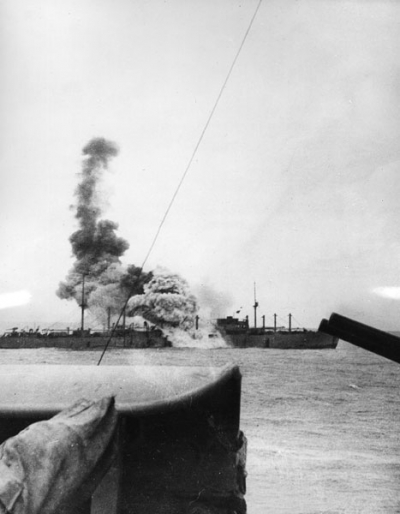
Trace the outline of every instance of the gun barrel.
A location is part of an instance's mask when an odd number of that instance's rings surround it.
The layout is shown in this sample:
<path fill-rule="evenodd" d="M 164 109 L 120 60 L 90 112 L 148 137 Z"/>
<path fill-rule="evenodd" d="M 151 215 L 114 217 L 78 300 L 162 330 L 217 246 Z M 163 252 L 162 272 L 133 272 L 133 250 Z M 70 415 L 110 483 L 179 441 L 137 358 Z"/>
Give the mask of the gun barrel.
<path fill-rule="evenodd" d="M 320 322 L 319 331 L 329 334 L 379 355 L 396 362 L 400 364 L 400 338 L 386 332 L 364 324 L 343 316 L 333 312 L 328 320 L 324 319 Z"/>

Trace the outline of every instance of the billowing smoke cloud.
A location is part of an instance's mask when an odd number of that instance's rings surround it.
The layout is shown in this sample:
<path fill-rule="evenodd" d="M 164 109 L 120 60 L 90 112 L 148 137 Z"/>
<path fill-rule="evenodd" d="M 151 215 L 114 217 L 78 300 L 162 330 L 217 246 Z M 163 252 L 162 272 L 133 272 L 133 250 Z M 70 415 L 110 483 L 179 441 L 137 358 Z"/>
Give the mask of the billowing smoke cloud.
<path fill-rule="evenodd" d="M 129 247 L 128 242 L 116 234 L 118 226 L 115 222 L 102 218 L 101 183 L 103 175 L 108 169 L 109 161 L 119 153 L 115 144 L 102 138 L 94 138 L 83 149 L 83 162 L 81 178 L 75 192 L 76 199 L 75 216 L 80 226 L 70 237 L 73 255 L 76 259 L 65 280 L 59 284 L 57 294 L 61 299 L 74 300 L 81 306 L 84 282 L 84 304 L 104 323 L 109 315 L 120 314 L 129 297 L 131 297 L 126 312 L 128 316 L 140 315 L 161 328 L 174 345 L 193 346 L 193 341 L 201 339 L 202 347 L 225 346 L 223 340 L 214 340 L 208 345 L 209 327 L 202 330 L 200 326 L 196 329 L 196 318 L 198 311 L 197 299 L 190 291 L 188 283 L 178 275 L 162 269 L 153 272 L 143 273 L 139 267 L 122 265 L 120 258 Z"/>
<path fill-rule="evenodd" d="M 198 313 L 199 309 L 196 297 L 190 291 L 188 283 L 182 277 L 163 268 L 157 268 L 153 273 L 152 279 L 143 286 L 143 294 L 132 297 L 129 301 L 127 310 L 130 316 L 139 315 L 160 327 L 175 346 L 194 346 L 207 347 L 226 346 L 226 344 L 218 334 L 214 334 L 213 340 L 209 339 L 211 327 L 199 323 Z"/>
<path fill-rule="evenodd" d="M 227 311 L 232 307 L 233 303 L 232 299 L 228 294 L 217 291 L 210 284 L 204 283 L 198 286 L 197 286 L 195 290 L 198 300 L 200 308 L 200 315 L 202 318 L 215 319 L 223 317 L 227 315 Z"/>
<path fill-rule="evenodd" d="M 82 285 L 84 276 L 85 290 L 85 304 L 92 310 L 104 313 L 108 311 L 115 315 L 121 310 L 129 294 L 141 292 L 144 283 L 151 278 L 151 274 L 141 274 L 139 281 L 140 269 L 133 265 L 126 267 L 121 264 L 120 258 L 129 247 L 129 243 L 117 235 L 118 224 L 112 221 L 101 218 L 102 214 L 100 188 L 102 176 L 108 169 L 109 161 L 118 154 L 118 148 L 114 143 L 102 138 L 93 138 L 83 149 L 83 161 L 81 179 L 75 191 L 76 200 L 75 215 L 79 223 L 79 229 L 70 236 L 70 240 L 73 254 L 76 260 L 65 281 L 60 283 L 56 294 L 63 299 L 75 299 L 79 305 L 82 299 Z"/>
<path fill-rule="evenodd" d="M 157 268 L 154 272 L 152 279 L 144 286 L 144 294 L 132 297 L 128 304 L 128 311 L 131 315 L 135 315 L 139 314 L 149 321 L 156 324 L 161 327 L 166 326 L 174 326 L 179 327 L 185 330 L 192 328 L 195 323 L 195 318 L 198 310 L 196 298 L 190 292 L 188 283 L 180 276 L 162 268 Z"/>

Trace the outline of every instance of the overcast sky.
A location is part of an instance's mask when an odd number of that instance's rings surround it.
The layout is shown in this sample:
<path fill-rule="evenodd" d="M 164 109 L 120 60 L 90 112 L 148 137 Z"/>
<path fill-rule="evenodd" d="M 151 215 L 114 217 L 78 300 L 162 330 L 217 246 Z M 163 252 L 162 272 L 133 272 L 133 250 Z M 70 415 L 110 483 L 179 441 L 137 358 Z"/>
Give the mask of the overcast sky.
<path fill-rule="evenodd" d="M 315 327 L 334 310 L 387 330 L 400 329 L 400 87 L 400 3 L 387 1 L 264 0 L 192 165 L 146 267 L 164 266 L 184 276 L 196 291 L 213 289 L 215 302 L 224 305 L 223 314 L 252 314 L 253 286 L 256 281 L 259 310 L 272 323 L 274 312 L 285 322 L 290 311 L 301 326 Z M 104 184 L 105 217 L 119 223 L 119 234 L 131 243 L 122 261 L 140 265 L 195 147 L 256 8 L 259 0 L 6 0 L 1 3 L 1 155 L 1 243 L 0 294 L 26 291 L 32 298 L 26 306 L 0 309 L 0 321 L 79 321 L 79 307 L 54 295 L 60 281 L 64 279 L 73 262 L 68 238 L 78 226 L 70 207 L 81 167 L 81 150 L 92 137 L 106 137 L 121 147 Z"/>

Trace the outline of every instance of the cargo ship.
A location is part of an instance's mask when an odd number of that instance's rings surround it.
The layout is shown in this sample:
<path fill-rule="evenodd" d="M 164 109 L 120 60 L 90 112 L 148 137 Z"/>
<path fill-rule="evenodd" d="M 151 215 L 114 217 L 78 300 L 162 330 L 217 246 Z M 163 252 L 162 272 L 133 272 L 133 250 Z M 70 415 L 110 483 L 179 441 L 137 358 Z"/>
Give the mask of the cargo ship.
<path fill-rule="evenodd" d="M 289 327 L 277 327 L 276 322 L 276 315 L 274 315 L 274 326 L 270 327 L 266 327 L 263 322 L 263 327 L 257 327 L 256 322 L 254 327 L 250 328 L 248 317 L 242 320 L 231 316 L 217 320 L 216 327 L 222 336 L 229 345 L 236 348 L 260 348 L 283 349 L 336 349 L 338 342 L 338 338 L 334 336 L 318 331 L 298 328 L 292 329 L 291 324 L 291 314 L 289 314 Z"/>
<path fill-rule="evenodd" d="M 140 329 L 136 327 L 120 327 L 110 330 L 74 329 L 47 329 L 41 330 L 37 329 L 21 330 L 15 327 L 4 332 L 0 339 L 0 349 L 41 348 L 59 348 L 75 350 L 102 349 L 106 346 L 112 348 L 156 348 L 171 347 L 172 344 L 159 328 L 147 325 Z"/>
<path fill-rule="evenodd" d="M 248 315 L 243 321 L 230 315 L 229 317 L 216 319 L 216 328 L 230 347 L 239 348 L 260 348 L 283 349 L 336 349 L 339 339 L 335 336 L 318 331 L 301 328 L 292 329 L 292 314 L 288 314 L 288 327 L 277 326 L 277 314 L 274 314 L 274 324 L 270 327 L 265 326 L 265 315 L 262 316 L 262 327 L 257 327 L 257 310 L 259 306 L 256 295 L 256 283 L 254 283 L 254 326 L 250 328 Z"/>

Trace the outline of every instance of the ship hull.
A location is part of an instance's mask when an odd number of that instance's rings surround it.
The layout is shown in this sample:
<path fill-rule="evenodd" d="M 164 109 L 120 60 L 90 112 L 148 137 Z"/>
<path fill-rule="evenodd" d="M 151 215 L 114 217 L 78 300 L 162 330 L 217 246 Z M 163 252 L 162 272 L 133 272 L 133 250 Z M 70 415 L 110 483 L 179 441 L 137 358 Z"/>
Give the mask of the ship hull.
<path fill-rule="evenodd" d="M 103 349 L 107 344 L 111 348 L 159 348 L 172 346 L 165 336 L 144 331 L 137 331 L 128 333 L 124 336 L 113 336 L 109 342 L 110 336 L 86 336 L 82 337 L 73 335 L 57 337 L 42 337 L 28 336 L 6 337 L 0 338 L 0 349 L 49 348 L 58 348 L 78 350 Z"/>
<path fill-rule="evenodd" d="M 338 343 L 338 338 L 320 332 L 308 331 L 285 332 L 267 333 L 269 332 L 253 334 L 249 331 L 238 333 L 222 330 L 221 332 L 224 338 L 229 345 L 236 348 L 255 348 L 278 349 L 335 349 Z"/>

